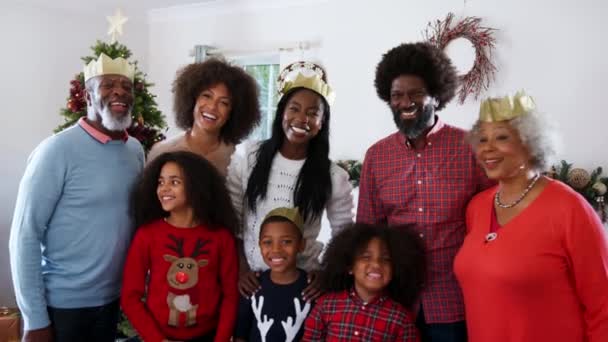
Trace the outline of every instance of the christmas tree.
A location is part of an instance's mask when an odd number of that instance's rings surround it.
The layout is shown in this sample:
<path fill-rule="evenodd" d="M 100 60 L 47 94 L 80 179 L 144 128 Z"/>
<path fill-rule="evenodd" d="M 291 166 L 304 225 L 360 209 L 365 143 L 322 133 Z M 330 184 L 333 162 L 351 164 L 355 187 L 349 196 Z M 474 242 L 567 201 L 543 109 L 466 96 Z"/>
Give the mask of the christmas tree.
<path fill-rule="evenodd" d="M 164 139 L 163 130 L 167 127 L 164 116 L 158 108 L 155 99 L 156 95 L 154 95 L 147 90 L 154 85 L 146 80 L 146 74 L 139 70 L 136 61 L 131 63 L 135 64 L 134 91 L 134 100 L 131 114 L 133 118 L 133 122 L 131 126 L 127 131 L 129 135 L 139 140 L 147 153 L 154 143 Z M 79 118 L 87 115 L 87 106 L 85 96 L 84 73 L 80 71 L 70 83 L 71 86 L 66 106 L 59 111 L 66 121 L 55 129 L 55 133 L 59 132 L 71 126 L 77 122 Z M 112 58 L 122 57 L 128 60 L 132 53 L 126 46 L 115 41 L 109 44 L 98 40 L 95 45 L 91 47 L 93 55 L 80 58 L 87 64 L 91 61 L 97 59 L 102 52 Z"/>

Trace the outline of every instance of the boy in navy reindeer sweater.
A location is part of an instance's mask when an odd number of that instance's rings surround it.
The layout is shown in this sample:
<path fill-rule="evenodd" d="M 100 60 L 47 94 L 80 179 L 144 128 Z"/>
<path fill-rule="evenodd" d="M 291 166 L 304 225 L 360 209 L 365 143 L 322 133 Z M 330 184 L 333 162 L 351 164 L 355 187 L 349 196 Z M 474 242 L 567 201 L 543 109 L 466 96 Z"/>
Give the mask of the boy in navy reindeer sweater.
<path fill-rule="evenodd" d="M 262 273 L 259 278 L 260 289 L 250 298 L 241 297 L 238 313 L 237 325 L 234 337 L 236 342 L 249 341 L 284 341 L 288 342 L 301 340 L 303 331 L 303 323 L 311 308 L 311 304 L 302 300 L 302 292 L 307 285 L 307 276 L 306 272 L 296 267 L 297 254 L 304 250 L 306 241 L 303 239 L 302 232 L 304 222 L 297 208 L 276 208 L 268 213 L 261 224 L 259 242 L 262 257 L 270 269 Z"/>

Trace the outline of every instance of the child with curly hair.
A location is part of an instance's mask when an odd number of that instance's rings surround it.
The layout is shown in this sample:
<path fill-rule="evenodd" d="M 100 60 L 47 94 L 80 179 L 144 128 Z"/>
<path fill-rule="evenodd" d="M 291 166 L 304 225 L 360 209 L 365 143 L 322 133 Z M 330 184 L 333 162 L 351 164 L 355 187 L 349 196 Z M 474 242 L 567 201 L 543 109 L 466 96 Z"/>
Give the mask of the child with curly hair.
<path fill-rule="evenodd" d="M 320 276 L 321 288 L 328 292 L 319 299 L 305 322 L 305 331 L 302 341 L 419 341 L 419 335 L 412 313 L 407 309 L 413 306 L 422 289 L 426 274 L 424 247 L 420 238 L 405 227 L 388 227 L 377 225 L 356 224 L 346 229 L 332 239 L 323 258 L 323 269 Z"/>
<path fill-rule="evenodd" d="M 237 226 L 237 219 L 222 177 L 211 163 L 194 153 L 181 151 L 161 154 L 146 167 L 133 193 L 132 204 L 138 228 L 128 254 L 124 274 L 121 304 L 126 316 L 145 342 L 176 341 L 229 341 L 233 332 L 238 302 L 238 260 L 233 233 Z"/>

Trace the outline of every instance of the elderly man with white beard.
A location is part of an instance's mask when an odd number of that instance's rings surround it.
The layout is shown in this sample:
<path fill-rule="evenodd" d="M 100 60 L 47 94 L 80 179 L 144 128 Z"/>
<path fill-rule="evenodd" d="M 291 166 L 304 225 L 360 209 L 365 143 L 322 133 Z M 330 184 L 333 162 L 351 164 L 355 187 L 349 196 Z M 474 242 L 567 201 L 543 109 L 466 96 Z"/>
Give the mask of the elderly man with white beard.
<path fill-rule="evenodd" d="M 84 69 L 86 87 L 87 117 L 79 120 L 77 124 L 43 141 L 30 155 L 25 172 L 20 184 L 11 230 L 9 244 L 11 268 L 17 301 L 24 319 L 24 341 L 114 341 L 118 316 L 118 302 L 123 264 L 134 227 L 128 209 L 128 201 L 131 188 L 144 163 L 144 152 L 138 141 L 127 135 L 126 130 L 131 125 L 131 112 L 134 97 L 133 90 L 134 67 L 122 58 L 112 59 L 102 53 L 98 60 L 90 62 Z"/>

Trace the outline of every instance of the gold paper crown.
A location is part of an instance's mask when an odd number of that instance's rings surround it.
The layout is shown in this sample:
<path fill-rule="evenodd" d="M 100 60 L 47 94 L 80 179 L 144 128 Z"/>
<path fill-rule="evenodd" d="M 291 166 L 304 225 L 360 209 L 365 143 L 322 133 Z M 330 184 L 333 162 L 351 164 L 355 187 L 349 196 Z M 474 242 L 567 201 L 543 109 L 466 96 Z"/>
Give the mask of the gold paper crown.
<path fill-rule="evenodd" d="M 518 92 L 517 92 L 515 96 L 506 96 L 502 98 L 489 98 L 483 101 L 480 106 L 479 121 L 486 122 L 493 122 L 510 120 L 532 111 L 537 107 L 532 97 L 528 96 L 523 90 Z"/>
<path fill-rule="evenodd" d="M 272 210 L 267 214 L 262 222 L 263 222 L 272 217 L 282 217 L 287 219 L 295 225 L 302 233 L 304 229 L 304 221 L 302 217 L 299 212 L 299 210 L 297 207 L 295 208 L 279 207 Z"/>
<path fill-rule="evenodd" d="M 310 62 L 296 62 L 285 67 L 279 76 L 278 83 L 279 94 L 282 96 L 294 88 L 305 88 L 314 91 L 323 97 L 330 106 L 332 105 L 335 99 L 335 94 L 334 92 L 324 79 L 324 70 L 317 64 Z M 287 76 L 293 72 L 297 72 L 297 77 L 290 81 L 286 80 Z M 307 69 L 310 72 L 314 72 L 314 75 L 306 76 L 302 72 Z"/>
<path fill-rule="evenodd" d="M 114 74 L 125 76 L 132 81 L 134 80 L 135 69 L 134 65 L 128 63 L 126 59 L 120 57 L 113 59 L 103 53 L 101 53 L 98 59 L 90 61 L 84 68 L 84 76 L 85 82 L 90 78 L 103 75 Z"/>

